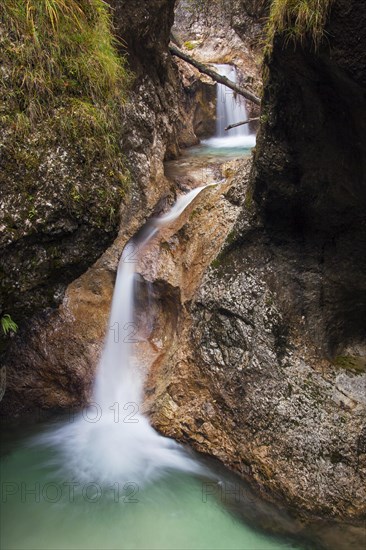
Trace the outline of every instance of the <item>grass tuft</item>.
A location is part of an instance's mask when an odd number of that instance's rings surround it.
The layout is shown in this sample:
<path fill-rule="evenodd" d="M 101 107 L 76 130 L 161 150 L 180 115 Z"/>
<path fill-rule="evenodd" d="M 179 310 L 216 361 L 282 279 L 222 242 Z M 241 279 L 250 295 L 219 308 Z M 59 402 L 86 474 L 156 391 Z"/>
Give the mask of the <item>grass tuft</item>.
<path fill-rule="evenodd" d="M 125 101 L 130 79 L 124 58 L 117 52 L 117 42 L 113 35 L 110 10 L 104 0 L 2 0 L 0 7 L 0 25 L 5 31 L 0 33 L 4 69 L 0 83 L 0 97 L 4 106 L 0 109 L 0 124 L 5 128 L 10 128 L 16 137 L 23 139 L 30 135 L 40 123 L 56 130 L 65 141 L 76 141 L 87 150 L 89 155 L 109 158 L 116 153 L 119 115 Z"/>
<path fill-rule="evenodd" d="M 316 51 L 319 47 L 324 35 L 324 29 L 330 9 L 333 0 L 272 0 L 270 9 L 270 13 L 267 25 L 267 51 L 271 49 L 274 37 L 276 33 L 285 34 L 286 43 L 301 44 L 310 38 Z"/>

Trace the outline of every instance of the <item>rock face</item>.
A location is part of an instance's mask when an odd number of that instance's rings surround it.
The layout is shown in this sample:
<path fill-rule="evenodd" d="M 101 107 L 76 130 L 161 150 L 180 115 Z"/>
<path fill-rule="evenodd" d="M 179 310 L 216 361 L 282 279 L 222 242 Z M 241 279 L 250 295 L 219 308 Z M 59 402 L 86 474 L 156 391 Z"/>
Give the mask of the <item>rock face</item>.
<path fill-rule="evenodd" d="M 365 487 L 366 449 L 364 443 L 365 395 L 366 374 L 349 364 L 347 370 L 331 362 L 316 346 L 307 327 L 306 311 L 296 311 L 296 303 L 304 303 L 304 294 L 312 301 L 314 310 L 319 308 L 316 289 L 324 279 L 319 269 L 319 259 L 311 248 L 296 250 L 297 244 L 290 239 L 277 242 L 253 216 L 253 207 L 248 189 L 243 185 L 246 173 L 241 170 L 235 184 L 226 195 L 236 220 L 224 249 L 211 265 L 192 300 L 184 300 L 176 337 L 164 358 L 156 361 L 147 384 L 148 406 L 155 426 L 165 434 L 189 443 L 201 452 L 213 455 L 260 487 L 264 494 L 284 499 L 299 511 L 333 517 L 358 518 L 365 513 Z M 199 222 L 203 235 L 208 231 L 203 219 Z"/>
<path fill-rule="evenodd" d="M 347 345 L 363 344 L 365 335 L 363 322 L 366 312 L 366 288 L 362 273 L 365 269 L 365 231 L 366 218 L 364 208 L 366 196 L 365 174 L 366 154 L 365 87 L 366 62 L 363 55 L 366 39 L 362 16 L 357 16 L 357 2 L 339 2 L 334 2 L 326 32 L 329 42 L 325 40 L 319 52 L 315 54 L 310 48 L 284 48 L 280 37 L 276 37 L 272 57 L 268 61 L 268 78 L 264 97 L 263 114 L 264 123 L 259 136 L 253 174 L 253 195 L 268 231 L 277 235 L 291 236 L 298 244 L 318 258 L 324 283 L 318 289 L 316 301 L 306 295 L 302 305 L 312 337 L 328 356 L 341 355 Z M 315 302 L 317 311 L 309 311 Z"/>
<path fill-rule="evenodd" d="M 263 31 L 263 17 L 268 10 L 264 6 L 260 9 L 250 9 L 249 3 L 255 4 L 255 1 L 233 0 L 228 2 L 204 0 L 196 3 L 185 0 L 179 0 L 177 4 L 173 32 L 185 48 L 192 51 L 198 59 L 221 63 L 229 62 L 243 68 L 249 83 L 253 82 L 250 78 L 257 79 L 256 66 L 260 59 L 258 48 L 258 43 Z"/>
<path fill-rule="evenodd" d="M 178 135 L 179 145 L 183 148 L 196 145 L 203 139 L 210 137 L 215 134 L 216 110 L 216 85 L 209 77 L 205 77 L 197 70 L 187 63 L 175 57 L 174 61 L 178 70 L 179 94 L 179 99 L 180 121 L 178 124 Z"/>
<path fill-rule="evenodd" d="M 278 496 L 299 511 L 358 521 L 366 514 L 366 449 L 365 444 L 366 390 L 364 321 L 365 317 L 365 220 L 364 209 L 366 188 L 364 179 L 365 143 L 364 51 L 366 42 L 365 27 L 355 2 L 336 0 L 326 29 L 328 39 L 316 54 L 309 43 L 303 47 L 286 44 L 277 35 L 268 64 L 268 77 L 265 84 L 263 125 L 260 131 L 249 184 L 242 172 L 227 197 L 239 207 L 235 224 L 221 252 L 211 265 L 197 291 L 185 305 L 175 342 L 162 360 L 156 362 L 147 385 L 148 404 L 155 426 L 164 433 L 189 443 L 202 452 L 214 455 L 238 472 L 259 484 L 263 492 Z"/>
<path fill-rule="evenodd" d="M 121 130 L 114 131 L 113 124 L 120 116 L 123 105 L 123 90 L 127 83 L 124 78 L 111 79 L 109 92 L 113 96 L 113 86 L 119 86 L 112 110 L 107 107 L 108 97 L 91 92 L 86 77 L 78 80 L 81 62 L 68 43 L 75 70 L 72 80 L 56 56 L 52 68 L 47 72 L 45 58 L 51 52 L 53 42 L 46 33 L 39 32 L 39 50 L 35 45 L 36 41 L 17 11 L 8 4 L 0 9 L 1 82 L 0 86 L 1 106 L 0 133 L 0 252 L 1 256 L 0 279 L 0 318 L 9 313 L 21 327 L 34 314 L 45 308 L 59 303 L 68 283 L 77 277 L 97 259 L 117 234 L 119 206 L 128 193 L 128 170 L 120 161 L 120 154 L 107 153 L 107 140 L 118 149 Z M 94 19 L 82 21 L 84 25 L 74 29 L 81 44 L 87 32 L 92 34 L 103 16 L 109 21 L 103 4 L 97 12 L 95 3 L 90 9 Z M 123 65 L 112 48 L 104 58 L 117 65 L 116 74 L 123 74 Z M 62 14 L 54 41 L 65 46 Z M 108 125 L 109 135 L 101 136 L 100 128 L 104 125 L 103 115 L 106 111 L 109 116 Z M 113 38 L 107 22 L 103 28 L 105 44 Z M 94 49 L 90 47 L 91 64 L 100 54 L 99 43 Z M 9 342 L 0 332 L 0 355 Z M 99 139 L 97 151 L 94 144 L 97 135 Z M 39 17 L 42 10 L 34 10 Z M 101 65 L 100 74 L 105 76 Z"/>
<path fill-rule="evenodd" d="M 124 193 L 120 216 L 119 233 L 117 225 L 118 206 L 121 200 L 119 188 L 110 187 L 108 172 L 98 172 L 95 178 L 85 179 L 58 149 L 57 158 L 45 157 L 42 178 L 44 200 L 43 211 L 36 205 L 36 212 L 44 211 L 46 223 L 38 224 L 37 215 L 32 222 L 36 227 L 31 236 L 20 239 L 18 244 L 9 245 L 4 259 L 6 270 L 13 266 L 14 294 L 5 288 L 11 304 L 18 300 L 20 308 L 24 308 L 29 296 L 38 306 L 30 308 L 18 334 L 12 338 L 3 363 L 7 371 L 7 389 L 1 404 L 2 414 L 20 414 L 23 410 L 46 409 L 54 407 L 71 407 L 84 404 L 88 398 L 90 388 L 105 332 L 113 289 L 116 265 L 124 244 L 140 226 L 159 201 L 170 192 L 170 185 L 164 175 L 163 159 L 178 153 L 178 141 L 176 137 L 178 120 L 176 70 L 167 51 L 170 29 L 173 19 L 174 2 L 170 0 L 136 2 L 111 2 L 118 36 L 122 37 L 127 45 L 129 66 L 134 73 L 134 79 L 128 102 L 125 106 L 122 118 L 121 147 L 129 173 L 130 182 Z M 80 196 L 87 192 L 86 211 L 82 210 L 79 200 L 69 196 L 74 184 Z M 66 198 L 80 211 L 77 218 L 69 212 L 62 193 L 64 184 Z M 107 185 L 113 199 L 106 206 L 100 195 Z M 103 252 L 105 253 L 90 270 L 84 273 Z M 54 254 L 50 256 L 43 250 L 54 247 Z M 118 236 L 111 248 L 106 250 L 118 231 Z M 11 203 L 14 193 L 4 197 Z M 40 182 L 34 180 L 29 184 L 38 186 Z M 47 309 L 60 303 L 59 309 Z M 71 279 L 75 281 L 65 290 Z M 30 285 L 29 276 L 35 280 Z M 16 266 L 21 261 L 22 269 Z"/>
<path fill-rule="evenodd" d="M 363 167 L 365 162 L 364 75 L 365 24 L 355 1 L 335 0 L 327 29 L 328 39 L 316 54 L 309 43 L 295 48 L 277 35 L 268 63 L 268 75 L 265 85 L 263 121 L 251 171 L 248 164 L 223 168 L 229 179 L 222 186 L 206 190 L 180 221 L 146 257 L 141 270 L 141 284 L 152 283 L 156 318 L 150 342 L 155 360 L 147 378 L 145 408 L 157 429 L 217 458 L 253 483 L 265 495 L 287 502 L 297 512 L 358 522 L 366 513 L 365 340 L 363 321 L 365 314 L 364 258 L 365 236 Z M 162 160 L 176 153 L 175 123 L 179 115 L 174 102 L 174 70 L 166 52 L 174 2 L 161 0 L 134 3 L 115 0 L 118 31 L 125 35 L 136 74 L 133 103 L 127 107 L 125 144 L 133 181 L 130 199 L 122 214 L 120 233 L 114 244 L 90 269 L 68 287 L 61 306 L 34 319 L 27 340 L 16 337 L 7 359 L 8 387 L 2 405 L 7 415 L 40 407 L 79 406 L 87 400 L 106 325 L 118 256 L 129 236 L 134 235 L 160 198 L 168 194 L 170 186 L 163 174 Z M 186 185 L 184 178 L 176 186 Z"/>
<path fill-rule="evenodd" d="M 262 16 L 249 6 L 250 0 L 247 7 L 244 2 L 235 1 L 225 2 L 217 1 L 213 2 L 205 0 L 197 3 L 184 0 L 177 2 L 175 21 L 172 31 L 180 47 L 199 61 L 206 63 L 227 63 L 235 65 L 237 69 L 239 83 L 259 95 L 261 90 L 261 77 L 260 72 L 261 58 L 259 37 L 263 31 L 263 23 Z M 250 102 L 247 102 L 247 110 L 251 116 L 258 116 L 258 107 Z"/>

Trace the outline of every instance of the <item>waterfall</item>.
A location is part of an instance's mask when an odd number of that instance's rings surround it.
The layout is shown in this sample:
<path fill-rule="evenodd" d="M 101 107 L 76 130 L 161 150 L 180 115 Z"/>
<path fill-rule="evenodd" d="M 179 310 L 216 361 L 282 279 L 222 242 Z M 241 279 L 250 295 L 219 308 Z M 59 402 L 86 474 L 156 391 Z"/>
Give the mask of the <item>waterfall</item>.
<path fill-rule="evenodd" d="M 159 218 L 152 219 L 143 229 L 139 239 L 129 241 L 124 249 L 119 263 L 109 322 L 109 327 L 104 348 L 96 377 L 93 400 L 106 410 L 114 403 L 141 403 L 142 380 L 139 375 L 137 365 L 135 365 L 134 347 L 135 339 L 134 290 L 135 274 L 138 261 L 146 246 L 156 234 L 160 228 L 175 221 L 198 194 L 203 190 L 205 186 L 194 189 L 179 198 L 169 212 Z"/>
<path fill-rule="evenodd" d="M 180 197 L 168 213 L 147 223 L 138 237 L 130 241 L 124 249 L 119 263 L 106 339 L 99 366 L 97 371 L 92 400 L 89 407 L 68 422 L 42 436 L 40 442 L 58 449 L 62 470 L 67 469 L 67 473 L 79 482 L 95 482 L 107 484 L 136 482 L 140 485 L 151 480 L 168 470 L 177 470 L 195 473 L 202 472 L 202 466 L 188 456 L 187 452 L 176 442 L 160 435 L 151 427 L 148 420 L 140 411 L 142 396 L 143 378 L 138 367 L 134 350 L 135 336 L 135 311 L 134 288 L 137 264 L 145 250 L 147 245 L 161 228 L 175 221 L 193 200 L 206 186 L 201 186 Z"/>
<path fill-rule="evenodd" d="M 218 83 L 216 95 L 216 129 L 215 136 L 202 142 L 212 147 L 228 148 L 235 147 L 249 148 L 255 146 L 255 134 L 250 134 L 248 125 L 243 125 L 225 132 L 226 127 L 231 124 L 248 119 L 246 108 L 245 99 L 241 96 L 234 93 L 231 89 L 224 85 Z M 218 73 L 237 83 L 237 73 L 235 67 L 227 64 L 216 64 L 215 68 Z"/>

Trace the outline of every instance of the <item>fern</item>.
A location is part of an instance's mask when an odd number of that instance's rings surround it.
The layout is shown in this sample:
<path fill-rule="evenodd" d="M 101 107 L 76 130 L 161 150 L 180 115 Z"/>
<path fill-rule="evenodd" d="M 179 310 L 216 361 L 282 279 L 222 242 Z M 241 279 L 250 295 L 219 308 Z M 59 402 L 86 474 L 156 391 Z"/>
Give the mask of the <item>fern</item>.
<path fill-rule="evenodd" d="M 10 332 L 16 333 L 18 329 L 18 326 L 13 320 L 9 314 L 6 314 L 2 316 L 1 320 L 1 324 L 4 335 L 6 335 Z"/>

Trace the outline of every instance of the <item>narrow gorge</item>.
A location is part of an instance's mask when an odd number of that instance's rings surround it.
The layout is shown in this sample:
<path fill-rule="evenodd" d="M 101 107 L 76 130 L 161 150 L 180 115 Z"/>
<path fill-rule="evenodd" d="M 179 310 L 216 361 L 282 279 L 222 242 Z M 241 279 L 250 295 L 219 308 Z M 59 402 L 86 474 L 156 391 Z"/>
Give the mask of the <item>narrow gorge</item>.
<path fill-rule="evenodd" d="M 199 549 L 278 550 L 287 548 L 343 550 L 364 548 L 366 511 L 366 181 L 366 8 L 353 0 L 41 0 L 5 0 L 0 7 L 1 78 L 0 147 L 1 180 L 0 351 L 1 487 L 0 544 L 3 549 Z"/>

